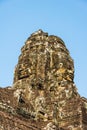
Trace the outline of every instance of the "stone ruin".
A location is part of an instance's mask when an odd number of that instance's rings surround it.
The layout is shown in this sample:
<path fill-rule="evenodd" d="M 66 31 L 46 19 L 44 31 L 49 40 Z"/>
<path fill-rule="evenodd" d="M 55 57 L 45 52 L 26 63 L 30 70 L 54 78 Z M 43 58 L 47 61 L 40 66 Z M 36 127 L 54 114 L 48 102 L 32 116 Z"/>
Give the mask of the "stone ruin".
<path fill-rule="evenodd" d="M 41 30 L 40 30 L 30 35 L 25 44 L 21 49 L 21 53 L 18 60 L 18 63 L 15 68 L 13 86 L 11 87 L 4 88 L 0 88 L 0 130 L 87 130 L 87 99 L 83 97 L 81 97 L 77 91 L 77 89 L 74 82 L 74 65 L 73 60 L 70 56 L 69 52 L 66 47 L 65 44 L 62 39 L 58 37 L 53 35 L 49 35 Z"/>

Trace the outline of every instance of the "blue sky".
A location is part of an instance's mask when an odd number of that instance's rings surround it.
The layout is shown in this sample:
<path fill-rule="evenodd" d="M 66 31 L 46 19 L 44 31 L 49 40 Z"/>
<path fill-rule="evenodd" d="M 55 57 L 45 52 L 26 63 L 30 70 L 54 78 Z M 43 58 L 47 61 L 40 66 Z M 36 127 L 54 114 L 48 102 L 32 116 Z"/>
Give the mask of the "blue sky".
<path fill-rule="evenodd" d="M 87 77 L 87 0 L 36 0 L 0 0 L 0 86 L 3 87 L 12 85 L 13 81 L 14 69 L 18 61 L 18 56 L 21 54 L 20 49 L 24 44 L 26 40 L 30 35 L 32 33 L 38 30 L 38 29 L 42 29 L 44 31 L 49 33 L 49 35 L 52 34 L 56 35 L 62 38 L 70 52 L 70 54 L 74 60 L 75 65 L 75 76 L 74 80 L 80 94 L 83 96 L 87 97 L 87 83 L 86 85 Z"/>

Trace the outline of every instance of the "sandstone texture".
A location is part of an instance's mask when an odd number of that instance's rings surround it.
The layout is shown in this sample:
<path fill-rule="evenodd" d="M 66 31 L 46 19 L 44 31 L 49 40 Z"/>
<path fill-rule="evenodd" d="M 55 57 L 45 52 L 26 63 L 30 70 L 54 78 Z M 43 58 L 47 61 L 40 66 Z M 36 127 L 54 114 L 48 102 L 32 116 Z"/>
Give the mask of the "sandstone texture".
<path fill-rule="evenodd" d="M 41 30 L 38 30 L 38 31 L 34 33 L 26 40 L 25 44 L 21 49 L 21 53 L 18 60 L 18 63 L 15 68 L 13 85 L 11 87 L 1 88 L 0 89 L 0 130 L 87 130 L 87 99 L 83 97 L 81 97 L 77 91 L 77 89 L 74 82 L 74 65 L 73 60 L 70 55 L 62 39 L 58 37 L 53 35 L 49 35 Z"/>

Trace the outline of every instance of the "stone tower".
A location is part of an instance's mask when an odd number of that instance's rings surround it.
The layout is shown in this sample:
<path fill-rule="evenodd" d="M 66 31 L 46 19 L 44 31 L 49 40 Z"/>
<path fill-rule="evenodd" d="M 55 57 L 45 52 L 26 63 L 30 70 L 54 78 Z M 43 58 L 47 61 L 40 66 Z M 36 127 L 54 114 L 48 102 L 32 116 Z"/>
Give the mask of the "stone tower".
<path fill-rule="evenodd" d="M 70 56 L 69 52 L 61 38 L 58 37 L 53 35 L 48 35 L 48 33 L 44 33 L 41 29 L 31 35 L 27 40 L 21 50 L 21 54 L 19 57 L 18 63 L 15 69 L 13 87 L 15 89 L 14 96 L 17 97 L 18 106 L 19 110 L 21 110 L 26 113 L 30 115 L 35 121 L 39 121 L 44 122 L 45 125 L 41 125 L 41 130 L 59 130 L 57 129 L 64 130 L 82 130 L 82 119 L 81 102 L 80 98 L 73 80 L 74 76 L 74 66 L 72 58 Z"/>

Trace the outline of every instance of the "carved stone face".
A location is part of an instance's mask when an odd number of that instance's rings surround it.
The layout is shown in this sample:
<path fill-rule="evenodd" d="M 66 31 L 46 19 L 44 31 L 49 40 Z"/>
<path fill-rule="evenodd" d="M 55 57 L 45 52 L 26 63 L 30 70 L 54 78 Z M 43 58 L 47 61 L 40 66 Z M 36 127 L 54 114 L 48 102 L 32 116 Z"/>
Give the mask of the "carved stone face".
<path fill-rule="evenodd" d="M 66 48 L 64 42 L 58 37 L 51 35 L 52 36 L 48 36 L 48 34 L 43 32 L 40 30 L 39 31 L 31 35 L 27 40 L 25 44 L 22 48 L 21 50 L 21 54 L 19 57 L 18 63 L 15 69 L 14 82 L 14 84 L 18 82 L 25 81 L 31 85 L 29 86 L 35 87 L 39 87 L 37 88 L 42 89 L 48 85 L 52 86 L 52 84 L 58 85 L 58 82 L 60 85 L 61 81 L 63 81 L 65 82 L 66 80 L 73 81 L 74 74 L 74 70 L 73 61 L 70 56 L 69 53 L 69 52 Z"/>
<path fill-rule="evenodd" d="M 43 32 L 40 29 L 39 31 L 32 34 L 27 40 L 21 50 L 21 54 L 19 57 L 18 63 L 15 69 L 14 80 L 13 86 L 16 88 L 14 94 L 15 97 L 18 97 L 18 108 L 22 107 L 21 108 L 24 113 L 28 113 L 30 115 L 36 120 L 47 121 L 47 125 L 43 128 L 47 130 L 51 128 L 56 130 L 58 127 L 63 128 L 67 126 L 67 124 L 70 120 L 70 124 L 74 130 L 75 123 L 76 125 L 78 119 L 78 125 L 80 121 L 81 116 L 80 118 L 81 111 L 77 108 L 81 108 L 78 96 L 79 97 L 73 81 L 74 75 L 74 68 L 73 61 L 69 54 L 69 52 L 66 47 L 63 41 L 58 37 L 52 35 L 48 36 L 48 34 Z M 77 114 L 78 112 L 78 116 L 77 118 Z M 76 118 L 76 123 L 75 121 Z"/>

